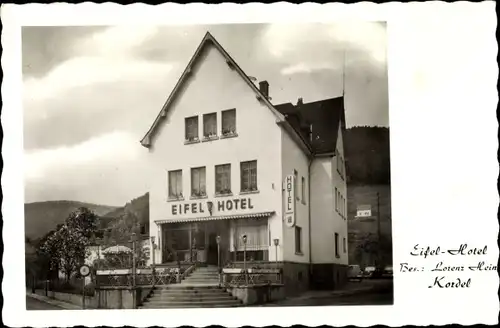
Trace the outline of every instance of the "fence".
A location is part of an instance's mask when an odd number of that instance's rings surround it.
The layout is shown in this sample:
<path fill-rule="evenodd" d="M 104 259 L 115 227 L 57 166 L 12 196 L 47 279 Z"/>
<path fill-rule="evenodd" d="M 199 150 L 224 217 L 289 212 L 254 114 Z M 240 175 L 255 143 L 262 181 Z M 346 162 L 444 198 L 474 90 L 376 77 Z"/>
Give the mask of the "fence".
<path fill-rule="evenodd" d="M 144 268 L 137 269 L 135 273 L 130 269 L 102 270 L 97 270 L 95 277 L 97 286 L 102 287 L 123 287 L 146 286 L 165 285 L 179 282 L 186 268 L 180 268 L 154 268 L 156 269 L 148 268 L 144 269 Z"/>

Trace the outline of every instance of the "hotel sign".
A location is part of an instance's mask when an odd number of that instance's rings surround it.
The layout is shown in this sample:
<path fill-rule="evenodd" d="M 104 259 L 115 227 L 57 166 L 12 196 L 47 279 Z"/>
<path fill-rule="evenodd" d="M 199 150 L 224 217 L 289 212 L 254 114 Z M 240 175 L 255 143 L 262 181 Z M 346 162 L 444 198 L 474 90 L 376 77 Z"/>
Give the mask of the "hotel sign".
<path fill-rule="evenodd" d="M 285 182 L 285 222 L 288 227 L 295 227 L 295 191 L 294 185 L 295 187 L 294 179 L 295 179 L 294 175 L 287 175 Z"/>
<path fill-rule="evenodd" d="M 185 214 L 204 214 L 208 216 L 213 214 L 216 210 L 218 212 L 223 212 L 237 210 L 245 210 L 254 208 L 251 198 L 235 198 L 237 199 L 217 200 L 219 201 L 192 202 L 180 204 L 171 204 L 171 214 L 175 216 Z"/>

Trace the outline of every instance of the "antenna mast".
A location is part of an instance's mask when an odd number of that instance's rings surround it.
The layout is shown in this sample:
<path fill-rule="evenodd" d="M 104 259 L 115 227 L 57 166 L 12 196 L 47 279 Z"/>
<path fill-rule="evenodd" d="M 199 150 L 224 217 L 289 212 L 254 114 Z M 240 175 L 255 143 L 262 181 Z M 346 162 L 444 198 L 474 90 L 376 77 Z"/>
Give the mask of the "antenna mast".
<path fill-rule="evenodd" d="M 342 96 L 344 99 L 345 93 L 345 55 L 346 51 L 344 46 L 343 53 L 343 59 L 342 76 Z"/>

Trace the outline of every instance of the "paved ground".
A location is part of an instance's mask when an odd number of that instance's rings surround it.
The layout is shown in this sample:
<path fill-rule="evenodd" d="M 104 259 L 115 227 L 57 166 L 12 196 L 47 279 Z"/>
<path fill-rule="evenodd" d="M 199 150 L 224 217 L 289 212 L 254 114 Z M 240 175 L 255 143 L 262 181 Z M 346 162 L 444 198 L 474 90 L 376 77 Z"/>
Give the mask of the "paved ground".
<path fill-rule="evenodd" d="M 82 307 L 75 305 L 38 294 L 34 294 L 27 290 L 26 294 L 26 298 L 27 310 L 80 310 Z"/>
<path fill-rule="evenodd" d="M 321 306 L 344 305 L 389 305 L 393 304 L 393 280 L 365 280 L 361 282 L 355 282 L 349 283 L 343 290 L 329 291 L 309 291 L 298 296 L 288 298 L 282 301 L 263 305 L 260 306 Z"/>
<path fill-rule="evenodd" d="M 60 310 L 64 309 L 58 306 L 54 305 L 53 305 L 43 301 L 27 296 L 26 297 L 26 306 L 27 310 Z"/>

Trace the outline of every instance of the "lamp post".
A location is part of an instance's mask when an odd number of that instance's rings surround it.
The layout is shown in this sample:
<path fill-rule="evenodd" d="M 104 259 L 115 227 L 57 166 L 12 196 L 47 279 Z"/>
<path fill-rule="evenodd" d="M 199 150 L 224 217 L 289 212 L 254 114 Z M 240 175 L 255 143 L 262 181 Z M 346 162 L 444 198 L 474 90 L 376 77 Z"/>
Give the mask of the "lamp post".
<path fill-rule="evenodd" d="M 274 241 L 275 251 L 275 256 L 276 268 L 278 268 L 278 253 L 279 239 L 275 238 L 277 239 L 272 240 Z"/>
<path fill-rule="evenodd" d="M 194 237 L 193 240 L 193 252 L 191 261 L 192 263 L 193 259 L 194 257 L 194 262 L 196 265 L 197 261 L 197 252 L 196 237 Z"/>
<path fill-rule="evenodd" d="M 244 245 L 244 259 L 243 263 L 244 267 L 245 279 L 246 286 L 248 286 L 248 275 L 246 267 L 246 248 L 247 240 L 247 236 L 246 234 L 242 236 L 242 240 Z"/>
<path fill-rule="evenodd" d="M 217 248 L 217 256 L 218 268 L 219 282 L 219 286 L 220 288 L 221 280 L 221 273 L 220 256 L 220 244 L 221 238 L 218 234 L 216 238 Z"/>
<path fill-rule="evenodd" d="M 155 281 L 155 251 L 156 247 L 155 240 L 155 236 L 151 236 L 150 238 L 151 242 L 151 253 L 152 263 L 152 267 L 153 285 Z"/>
<path fill-rule="evenodd" d="M 132 258 L 132 280 L 133 286 L 135 289 L 136 285 L 136 241 L 137 237 L 136 236 L 136 232 L 132 233 L 132 253 L 133 251 Z"/>
<path fill-rule="evenodd" d="M 219 235 L 216 237 L 217 249 L 217 257 L 218 267 L 220 271 L 220 244 L 221 238 Z"/>

